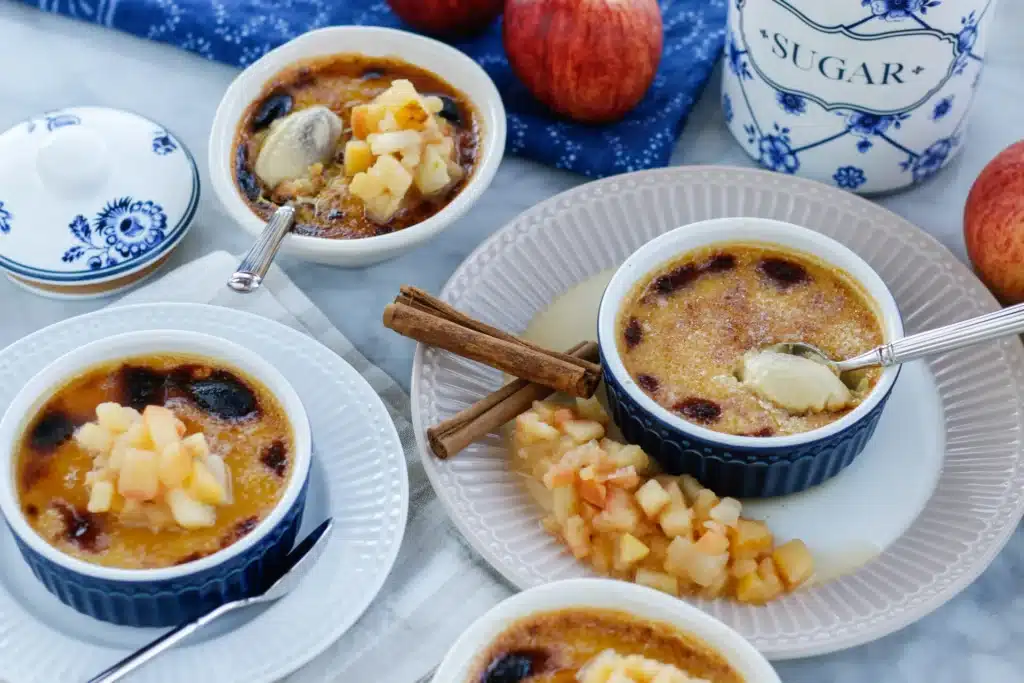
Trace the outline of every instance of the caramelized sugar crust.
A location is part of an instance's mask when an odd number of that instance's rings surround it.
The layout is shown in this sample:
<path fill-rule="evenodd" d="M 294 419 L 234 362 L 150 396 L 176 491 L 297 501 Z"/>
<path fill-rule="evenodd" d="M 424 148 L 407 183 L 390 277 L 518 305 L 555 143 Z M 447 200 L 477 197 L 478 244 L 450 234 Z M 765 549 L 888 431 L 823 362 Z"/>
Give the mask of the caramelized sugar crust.
<path fill-rule="evenodd" d="M 839 419 L 867 396 L 880 378 L 880 369 L 867 371 L 854 395 L 854 404 L 840 411 L 795 416 L 757 396 L 735 377 L 744 353 L 781 342 L 805 340 L 837 359 L 863 353 L 883 342 L 882 325 L 865 291 L 847 274 L 806 254 L 771 245 L 752 243 L 713 245 L 688 253 L 651 273 L 630 292 L 618 320 L 620 354 L 629 373 L 641 388 L 662 406 L 697 424 L 727 434 L 755 436 L 789 435 L 812 430 Z"/>
<path fill-rule="evenodd" d="M 96 366 L 62 386 L 31 420 L 15 457 L 19 501 L 26 520 L 44 539 L 60 551 L 91 563 L 126 569 L 161 568 L 193 561 L 233 544 L 254 529 L 274 508 L 286 487 L 292 467 L 293 435 L 282 405 L 265 388 L 252 379 L 198 357 L 179 355 L 154 355 Z M 204 432 L 212 452 L 223 455 L 231 473 L 234 501 L 218 510 L 215 527 L 186 530 L 174 526 L 155 531 L 145 526 L 124 523 L 117 510 L 96 514 L 86 511 L 90 495 L 84 477 L 93 467 L 93 457 L 72 438 L 76 428 L 96 419 L 95 406 L 110 401 L 140 409 L 148 405 L 166 405 L 186 424 L 187 433 Z"/>
<path fill-rule="evenodd" d="M 482 655 L 466 683 L 504 683 L 521 680 L 531 683 L 577 683 L 576 675 L 584 665 L 605 650 L 611 649 L 622 655 L 637 655 L 675 666 L 693 677 L 705 679 L 711 683 L 744 683 L 743 679 L 722 656 L 701 640 L 663 623 L 638 619 L 624 612 L 599 609 L 569 609 L 535 615 L 513 623 Z M 526 676 L 517 678 L 523 672 L 528 672 Z"/>

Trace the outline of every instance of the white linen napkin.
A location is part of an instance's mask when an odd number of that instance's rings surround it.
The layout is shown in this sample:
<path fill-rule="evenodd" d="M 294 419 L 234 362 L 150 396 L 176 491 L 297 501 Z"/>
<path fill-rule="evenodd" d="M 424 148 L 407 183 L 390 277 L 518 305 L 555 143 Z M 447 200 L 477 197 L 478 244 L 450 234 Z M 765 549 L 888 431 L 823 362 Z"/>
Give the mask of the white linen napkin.
<path fill-rule="evenodd" d="M 273 265 L 262 288 L 245 296 L 232 291 L 224 284 L 240 259 L 220 250 L 185 265 L 117 301 L 113 306 L 154 302 L 190 302 L 224 306 L 261 315 L 305 333 L 329 347 L 364 376 L 385 403 L 399 433 L 409 470 L 411 500 L 408 525 L 396 564 L 382 590 L 359 621 L 324 653 L 282 683 L 414 683 L 429 675 L 456 638 L 475 619 L 513 591 L 461 538 L 436 498 L 420 463 L 411 423 L 409 398 L 394 380 L 370 363 L 279 268 Z"/>

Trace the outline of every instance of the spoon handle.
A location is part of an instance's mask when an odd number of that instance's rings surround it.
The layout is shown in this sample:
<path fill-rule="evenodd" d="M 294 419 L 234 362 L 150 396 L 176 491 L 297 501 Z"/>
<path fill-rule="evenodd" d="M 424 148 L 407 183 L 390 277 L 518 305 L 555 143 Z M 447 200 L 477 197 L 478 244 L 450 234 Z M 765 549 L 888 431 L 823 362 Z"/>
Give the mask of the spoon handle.
<path fill-rule="evenodd" d="M 87 683 L 114 683 L 174 646 L 204 626 L 223 615 L 247 604 L 245 600 L 227 603 L 196 619 L 176 627 L 88 681 Z"/>
<path fill-rule="evenodd" d="M 906 337 L 876 348 L 871 351 L 838 363 L 839 372 L 877 365 L 886 366 L 900 364 L 924 357 L 947 352 L 986 341 L 1024 332 L 1024 304 L 1019 304 L 999 311 Z"/>
<path fill-rule="evenodd" d="M 228 286 L 237 292 L 248 293 L 259 288 L 274 259 L 284 237 L 294 223 L 295 211 L 291 206 L 282 206 L 275 211 L 261 234 L 245 256 L 235 272 L 228 280 Z"/>

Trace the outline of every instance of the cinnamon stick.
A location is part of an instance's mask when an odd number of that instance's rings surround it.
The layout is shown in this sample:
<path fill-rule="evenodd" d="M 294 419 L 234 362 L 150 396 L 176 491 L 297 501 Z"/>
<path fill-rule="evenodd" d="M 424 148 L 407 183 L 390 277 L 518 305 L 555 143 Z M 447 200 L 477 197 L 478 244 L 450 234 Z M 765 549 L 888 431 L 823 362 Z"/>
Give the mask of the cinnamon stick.
<path fill-rule="evenodd" d="M 485 364 L 522 379 L 579 397 L 591 397 L 596 390 L 601 378 L 600 365 L 571 355 L 548 350 L 473 319 L 419 290 L 407 288 L 396 300 L 385 308 L 383 322 L 385 326 L 403 335 Z"/>
<path fill-rule="evenodd" d="M 458 453 L 477 440 L 529 409 L 534 401 L 542 400 L 554 392 L 551 388 L 520 379 L 509 383 L 450 418 L 428 429 L 427 434 L 431 449 L 438 458 L 446 459 Z M 591 362 L 598 358 L 598 348 L 596 342 L 581 342 L 567 351 L 566 355 Z"/>

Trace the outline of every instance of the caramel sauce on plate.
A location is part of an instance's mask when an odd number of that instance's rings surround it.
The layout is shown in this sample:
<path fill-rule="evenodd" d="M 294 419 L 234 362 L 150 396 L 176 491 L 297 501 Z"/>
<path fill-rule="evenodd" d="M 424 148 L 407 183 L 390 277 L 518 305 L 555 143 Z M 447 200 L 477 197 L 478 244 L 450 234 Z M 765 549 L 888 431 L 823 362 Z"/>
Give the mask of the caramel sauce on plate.
<path fill-rule="evenodd" d="M 286 488 L 292 465 L 293 433 L 282 406 L 262 385 L 208 359 L 182 355 L 153 355 L 97 366 L 65 383 L 30 420 L 15 457 L 19 502 L 26 519 L 35 531 L 58 550 L 88 562 L 111 567 L 137 569 L 166 567 L 200 559 L 240 540 L 271 512 Z M 148 405 L 164 405 L 186 424 L 187 433 L 204 432 L 213 452 L 224 456 L 233 482 L 233 502 L 217 509 L 217 521 L 214 527 L 187 530 L 174 526 L 155 531 L 148 527 L 123 524 L 116 512 L 94 514 L 87 511 L 89 495 L 84 476 L 93 468 L 93 457 L 72 439 L 76 427 L 96 419 L 95 406 L 110 401 L 140 409 Z"/>

